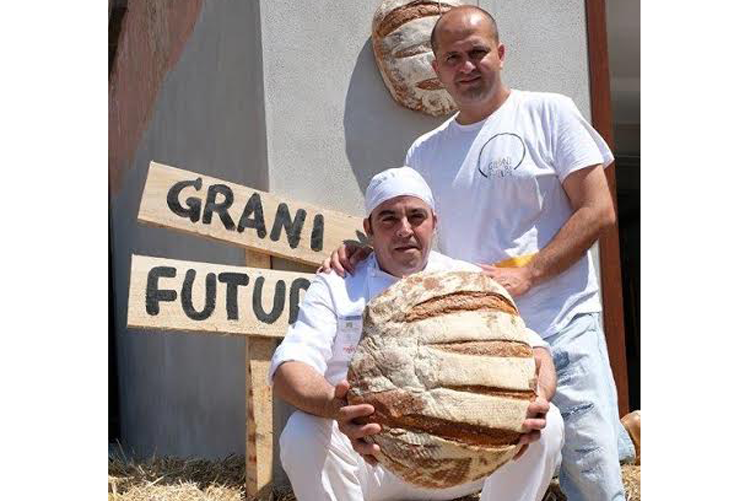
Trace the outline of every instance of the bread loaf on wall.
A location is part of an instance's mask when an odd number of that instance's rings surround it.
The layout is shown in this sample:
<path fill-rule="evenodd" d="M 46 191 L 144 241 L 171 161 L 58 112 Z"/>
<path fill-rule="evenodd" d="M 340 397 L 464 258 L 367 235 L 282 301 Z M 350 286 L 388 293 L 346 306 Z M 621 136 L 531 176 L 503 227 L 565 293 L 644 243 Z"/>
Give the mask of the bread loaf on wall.
<path fill-rule="evenodd" d="M 382 448 L 377 459 L 388 469 L 410 483 L 428 488 L 445 488 L 486 477 L 514 456 L 528 406 L 535 398 L 535 365 L 528 332 L 511 297 L 494 279 L 477 272 L 454 271 L 416 274 L 401 280 L 372 300 L 365 309 L 362 337 L 350 365 L 348 377 L 351 387 L 348 398 L 350 404 L 369 403 L 376 408 L 369 421 L 381 424 L 382 432 L 370 438 Z"/>
<path fill-rule="evenodd" d="M 446 0 L 441 2 L 430 0 L 384 0 L 374 14 L 372 26 L 372 42 L 376 62 L 386 85 L 394 99 L 401 105 L 413 110 L 426 113 L 433 116 L 442 116 L 456 111 L 456 107 L 451 97 L 438 80 L 431 66 L 431 62 L 434 58 L 431 50 L 430 37 L 432 29 L 440 14 L 462 3 L 457 0 Z"/>

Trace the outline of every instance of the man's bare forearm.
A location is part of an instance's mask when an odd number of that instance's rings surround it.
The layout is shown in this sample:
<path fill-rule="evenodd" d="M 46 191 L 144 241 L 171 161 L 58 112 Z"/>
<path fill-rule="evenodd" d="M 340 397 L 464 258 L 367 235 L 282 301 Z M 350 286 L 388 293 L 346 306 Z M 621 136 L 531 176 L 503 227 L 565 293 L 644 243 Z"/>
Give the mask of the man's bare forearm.
<path fill-rule="evenodd" d="M 563 272 L 584 256 L 586 252 L 598 239 L 602 230 L 614 221 L 607 218 L 603 218 L 599 211 L 585 207 L 575 212 L 548 245 L 541 250 L 528 265 L 532 276 L 532 283 L 537 284 L 543 282 Z"/>
<path fill-rule="evenodd" d="M 273 378 L 275 395 L 297 408 L 314 415 L 327 418 L 334 418 L 337 411 L 345 402 L 334 397 L 334 387 L 319 373 L 309 365 L 299 361 L 290 361 L 282 364 L 276 371 Z"/>
<path fill-rule="evenodd" d="M 498 267 L 478 262 L 485 273 L 493 277 L 514 297 L 524 295 L 532 288 L 550 279 L 566 270 L 583 257 L 600 235 L 603 229 L 615 222 L 615 214 L 612 199 L 602 167 L 598 165 L 570 173 L 563 183 L 563 187 L 570 201 L 573 212 L 566 222 L 548 244 L 541 249 L 528 264 L 518 267 Z"/>
<path fill-rule="evenodd" d="M 537 378 L 537 383 L 542 397 L 549 401 L 552 399 L 556 391 L 557 378 L 553 360 L 548 350 L 542 347 L 533 349 L 535 358 L 539 359 L 539 372 Z"/>
<path fill-rule="evenodd" d="M 602 167 L 597 165 L 592 170 L 587 169 L 570 174 L 563 185 L 571 201 L 574 211 L 570 217 L 553 238 L 534 258 L 528 265 L 532 284 L 543 282 L 563 272 L 584 256 L 586 252 L 596 241 L 604 230 L 615 223 L 615 211 L 610 193 Z"/>

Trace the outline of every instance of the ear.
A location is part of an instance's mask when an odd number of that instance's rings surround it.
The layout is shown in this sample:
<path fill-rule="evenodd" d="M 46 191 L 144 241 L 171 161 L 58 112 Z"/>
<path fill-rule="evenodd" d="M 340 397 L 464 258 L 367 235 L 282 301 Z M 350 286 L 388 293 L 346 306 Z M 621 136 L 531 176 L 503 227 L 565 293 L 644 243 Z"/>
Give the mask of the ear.
<path fill-rule="evenodd" d="M 433 218 L 433 234 L 437 229 L 438 221 L 438 217 L 436 213 L 433 210 L 432 214 Z"/>
<path fill-rule="evenodd" d="M 438 75 L 438 79 L 439 78 L 438 71 L 438 67 L 437 58 L 436 56 L 432 58 L 431 64 L 432 68 L 436 75 Z"/>
<path fill-rule="evenodd" d="M 500 67 L 502 68 L 504 64 L 505 60 L 505 48 L 504 44 L 500 43 L 499 43 L 497 47 L 498 55 L 500 62 Z"/>
<path fill-rule="evenodd" d="M 363 228 L 365 232 L 365 233 L 368 237 L 372 238 L 373 234 L 372 229 L 369 218 L 364 218 L 363 221 Z"/>

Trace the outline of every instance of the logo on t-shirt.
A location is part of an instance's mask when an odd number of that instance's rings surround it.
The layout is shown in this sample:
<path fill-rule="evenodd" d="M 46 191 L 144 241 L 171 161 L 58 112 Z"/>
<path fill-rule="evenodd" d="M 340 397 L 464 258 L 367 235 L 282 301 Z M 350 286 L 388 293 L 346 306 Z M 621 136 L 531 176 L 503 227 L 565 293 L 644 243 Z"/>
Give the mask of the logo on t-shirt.
<path fill-rule="evenodd" d="M 522 138 L 516 134 L 512 133 L 500 133 L 494 135 L 487 140 L 480 150 L 477 162 L 477 169 L 485 178 L 498 177 L 506 177 L 513 176 L 516 169 L 520 166 L 524 159 L 526 154 L 526 147 Z"/>

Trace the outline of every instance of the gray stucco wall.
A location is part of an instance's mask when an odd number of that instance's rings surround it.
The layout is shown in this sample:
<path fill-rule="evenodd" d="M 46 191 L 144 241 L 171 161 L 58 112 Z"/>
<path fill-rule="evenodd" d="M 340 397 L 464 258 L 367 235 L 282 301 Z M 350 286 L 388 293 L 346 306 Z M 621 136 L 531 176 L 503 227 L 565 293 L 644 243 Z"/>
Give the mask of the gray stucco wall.
<path fill-rule="evenodd" d="M 125 329 L 130 259 L 132 253 L 180 259 L 240 265 L 244 264 L 244 254 L 240 249 L 163 229 L 146 227 L 135 221 L 149 163 L 153 160 L 265 190 L 268 184 L 266 159 L 259 19 L 257 2 L 209 0 L 205 2 L 199 18 L 178 62 L 164 80 L 149 123 L 119 191 L 111 199 L 111 218 L 115 287 L 118 360 L 122 437 L 127 447 L 142 455 L 157 453 L 183 456 L 222 457 L 230 453 L 244 454 L 245 420 L 245 379 L 244 340 L 236 338 Z"/>
<path fill-rule="evenodd" d="M 178 64 L 168 75 L 122 190 L 112 200 L 112 216 L 123 439 L 138 452 L 214 457 L 244 452 L 244 340 L 229 337 L 133 332 L 124 329 L 130 253 L 231 264 L 243 264 L 243 253 L 224 245 L 137 224 L 135 218 L 149 160 L 155 160 L 357 215 L 363 209 L 363 192 L 371 176 L 384 168 L 400 165 L 410 142 L 442 121 L 398 107 L 385 88 L 374 61 L 370 39 L 371 16 L 380 0 L 299 2 L 291 0 L 230 1 L 206 0 L 201 16 Z M 480 2 L 499 20 L 501 37 L 507 46 L 506 80 L 512 87 L 564 93 L 573 98 L 586 117 L 589 113 L 589 100 L 584 1 L 558 3 L 511 1 Z M 275 421 L 279 430 L 290 409 L 278 404 Z M 274 258 L 274 268 L 293 269 L 297 266 Z"/>

